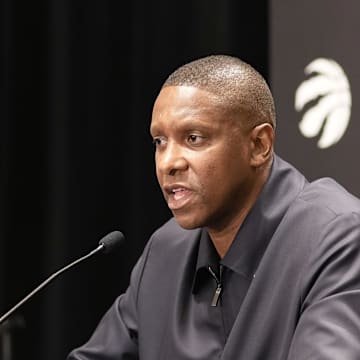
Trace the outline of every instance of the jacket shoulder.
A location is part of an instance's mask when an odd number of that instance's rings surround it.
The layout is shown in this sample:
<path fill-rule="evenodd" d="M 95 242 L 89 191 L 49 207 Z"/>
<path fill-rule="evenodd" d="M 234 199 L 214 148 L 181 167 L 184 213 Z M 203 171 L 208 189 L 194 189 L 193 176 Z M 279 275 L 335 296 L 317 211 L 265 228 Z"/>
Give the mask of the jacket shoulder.
<path fill-rule="evenodd" d="M 308 184 L 298 198 L 306 203 L 309 207 L 321 208 L 331 213 L 335 216 L 353 213 L 357 213 L 360 214 L 360 199 L 349 192 L 341 185 L 333 179 L 329 178 L 322 178 Z"/>

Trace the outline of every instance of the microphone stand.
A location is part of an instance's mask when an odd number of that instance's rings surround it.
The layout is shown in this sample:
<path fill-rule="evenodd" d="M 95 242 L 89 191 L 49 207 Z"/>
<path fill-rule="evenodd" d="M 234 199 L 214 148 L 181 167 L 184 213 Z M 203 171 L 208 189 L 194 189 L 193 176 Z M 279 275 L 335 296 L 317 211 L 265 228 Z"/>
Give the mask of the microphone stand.
<path fill-rule="evenodd" d="M 108 253 L 123 243 L 124 239 L 124 235 L 119 231 L 113 231 L 105 236 L 99 241 L 99 245 L 93 250 L 87 254 L 81 257 L 60 269 L 51 275 L 8 311 L 0 317 L 0 331 L 2 350 L 2 355 L 1 360 L 11 360 L 12 341 L 10 334 L 11 330 L 15 328 L 24 327 L 24 320 L 18 316 L 12 318 L 11 316 L 14 312 L 47 285 L 64 272 L 76 265 L 100 252 Z"/>
<path fill-rule="evenodd" d="M 12 360 L 13 341 L 12 340 L 12 331 L 17 329 L 24 328 L 25 325 L 23 317 L 19 315 L 17 315 L 7 320 L 2 324 L 0 326 L 1 348 L 1 352 L 0 352 L 2 360 Z"/>
<path fill-rule="evenodd" d="M 11 317 L 12 314 L 38 292 L 47 285 L 54 279 L 67 270 L 71 268 L 86 259 L 96 254 L 104 249 L 105 245 L 101 242 L 98 247 L 86 255 L 76 260 L 54 273 L 50 276 L 26 296 L 18 303 L 6 313 L 0 317 L 0 324 L 1 346 L 2 348 L 1 355 L 2 353 L 1 360 L 12 360 L 12 341 L 11 332 L 12 330 L 20 327 L 24 327 L 24 320 L 19 316 Z"/>

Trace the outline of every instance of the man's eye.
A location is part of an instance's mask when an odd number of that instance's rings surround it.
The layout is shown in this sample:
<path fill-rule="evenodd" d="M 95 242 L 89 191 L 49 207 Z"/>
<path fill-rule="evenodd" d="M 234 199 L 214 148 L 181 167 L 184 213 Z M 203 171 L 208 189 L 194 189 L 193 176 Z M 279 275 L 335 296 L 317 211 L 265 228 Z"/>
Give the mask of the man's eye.
<path fill-rule="evenodd" d="M 153 138 L 153 144 L 157 147 L 162 145 L 165 144 L 165 139 L 161 137 L 155 137 L 157 138 Z"/>
<path fill-rule="evenodd" d="M 197 144 L 201 142 L 203 138 L 201 136 L 192 134 L 188 136 L 188 142 L 192 144 Z"/>

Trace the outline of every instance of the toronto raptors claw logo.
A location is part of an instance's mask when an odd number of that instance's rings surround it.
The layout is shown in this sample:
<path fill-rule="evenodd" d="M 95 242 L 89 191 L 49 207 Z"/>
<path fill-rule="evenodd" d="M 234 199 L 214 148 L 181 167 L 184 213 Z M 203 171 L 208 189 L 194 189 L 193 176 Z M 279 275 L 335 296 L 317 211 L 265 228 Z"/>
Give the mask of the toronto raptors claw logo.
<path fill-rule="evenodd" d="M 324 58 L 318 58 L 307 65 L 304 71 L 308 78 L 302 82 L 295 92 L 295 110 L 304 112 L 302 118 L 299 124 L 299 129 L 304 136 L 309 138 L 319 135 L 319 139 L 317 143 L 318 147 L 322 149 L 327 148 L 335 144 L 341 139 L 345 132 L 350 120 L 352 99 L 349 82 L 345 73 L 340 65 L 333 60 Z"/>

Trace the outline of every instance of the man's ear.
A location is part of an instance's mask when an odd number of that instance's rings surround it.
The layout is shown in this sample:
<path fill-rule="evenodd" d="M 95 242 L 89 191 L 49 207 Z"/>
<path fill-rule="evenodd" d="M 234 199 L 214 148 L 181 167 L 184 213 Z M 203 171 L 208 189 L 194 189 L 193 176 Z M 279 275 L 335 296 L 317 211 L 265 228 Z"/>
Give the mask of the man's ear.
<path fill-rule="evenodd" d="M 255 167 L 259 167 L 265 164 L 269 160 L 272 155 L 273 146 L 274 138 L 274 130 L 272 125 L 268 123 L 263 123 L 256 126 L 252 129 L 251 134 L 251 165 Z"/>

